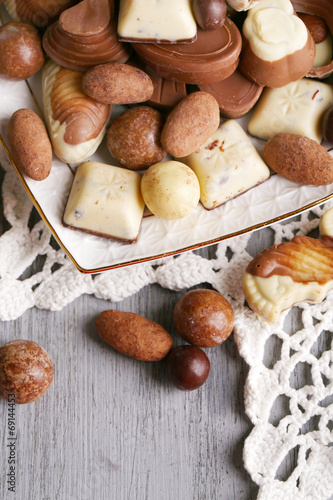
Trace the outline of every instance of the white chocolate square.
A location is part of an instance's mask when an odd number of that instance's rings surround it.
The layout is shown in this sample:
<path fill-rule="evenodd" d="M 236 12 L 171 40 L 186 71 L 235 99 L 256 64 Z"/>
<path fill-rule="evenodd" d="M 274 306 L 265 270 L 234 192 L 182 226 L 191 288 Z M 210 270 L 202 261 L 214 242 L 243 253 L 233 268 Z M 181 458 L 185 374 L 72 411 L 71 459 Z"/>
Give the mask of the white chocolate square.
<path fill-rule="evenodd" d="M 193 15 L 190 0 L 160 0 L 156 2 L 155 0 L 121 0 L 120 3 L 118 21 L 118 35 L 123 38 L 127 39 L 144 40 L 153 40 L 175 42 L 179 40 L 195 39 L 197 32 L 197 25 Z"/>
<path fill-rule="evenodd" d="M 229 120 L 222 124 L 201 148 L 182 160 L 191 167 L 199 179 L 200 189 L 200 201 L 206 209 L 211 210 L 259 184 L 270 177 L 270 171 L 251 142 L 249 138 L 237 121 Z"/>
<path fill-rule="evenodd" d="M 63 218 L 63 224 L 72 228 L 91 233 L 104 237 L 131 243 L 136 241 L 140 228 L 145 207 L 140 188 L 142 175 L 137 172 L 111 165 L 89 161 L 79 165 L 77 169 Z"/>
<path fill-rule="evenodd" d="M 267 140 L 278 133 L 289 133 L 296 134 L 308 137 L 320 143 L 322 140 L 322 132 L 321 121 L 324 113 L 333 103 L 333 86 L 329 84 L 310 79 L 304 78 L 280 88 L 265 88 L 253 111 L 251 118 L 248 125 L 248 132 L 252 135 Z"/>

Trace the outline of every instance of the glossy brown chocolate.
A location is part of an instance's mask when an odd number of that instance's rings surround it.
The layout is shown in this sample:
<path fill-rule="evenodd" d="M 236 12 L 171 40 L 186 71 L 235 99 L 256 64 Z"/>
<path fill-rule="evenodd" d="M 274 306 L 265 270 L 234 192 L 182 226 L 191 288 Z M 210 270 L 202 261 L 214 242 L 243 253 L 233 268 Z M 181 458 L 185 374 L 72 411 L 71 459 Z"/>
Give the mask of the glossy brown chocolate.
<path fill-rule="evenodd" d="M 19 81 L 28 78 L 38 72 L 44 64 L 45 60 L 39 33 L 35 27 L 27 23 L 14 21 L 0 26 L 0 77 L 12 81 Z"/>
<path fill-rule="evenodd" d="M 293 281 L 305 283 L 315 281 L 323 284 L 333 279 L 333 251 L 331 239 L 326 238 L 316 239 L 305 236 L 296 236 L 290 241 L 286 242 L 266 248 L 251 261 L 246 270 L 249 273 L 254 276 L 265 278 L 275 275 L 284 276 L 290 276 Z"/>
<path fill-rule="evenodd" d="M 332 0 L 291 0 L 293 5 L 296 12 L 305 13 L 316 15 L 322 18 L 326 23 L 330 31 L 331 35 L 333 35 L 333 11 Z M 329 76 L 333 71 L 333 59 L 329 64 L 315 68 L 310 69 L 306 76 L 308 77 L 321 78 L 325 78 Z"/>
<path fill-rule="evenodd" d="M 207 30 L 213 30 L 217 29 L 223 25 L 225 21 L 227 14 L 227 6 L 225 0 L 193 0 L 192 6 L 194 15 L 198 24 L 202 29 Z"/>
<path fill-rule="evenodd" d="M 149 69 L 147 72 L 152 80 L 154 89 L 152 95 L 146 103 L 147 104 L 155 108 L 162 110 L 168 110 L 172 108 L 178 104 L 181 100 L 187 96 L 186 84 L 182 82 L 178 82 L 175 80 L 169 80 L 157 75 Z"/>
<path fill-rule="evenodd" d="M 190 44 L 133 44 L 134 49 L 147 66 L 160 76 L 167 79 L 172 79 L 186 83 L 193 84 L 209 83 L 218 81 L 228 77 L 234 72 L 238 64 L 242 44 L 241 35 L 235 24 L 228 17 L 223 26 L 216 30 L 212 31 L 205 31 L 198 28 L 197 40 Z"/>
<path fill-rule="evenodd" d="M 222 117 L 235 119 L 243 116 L 250 111 L 258 100 L 264 88 L 246 78 L 237 68 L 232 75 L 221 81 L 208 84 L 200 84 L 199 86 L 200 90 L 207 92 L 214 96 L 218 103 Z"/>
<path fill-rule="evenodd" d="M 239 65 L 239 69 L 245 76 L 259 85 L 275 88 L 283 87 L 289 83 L 298 80 L 306 75 L 312 66 L 315 55 L 315 44 L 309 32 L 305 46 L 301 49 L 278 60 L 272 61 L 266 61 L 257 56 L 252 50 L 250 44 L 247 39 L 243 36 L 243 45 Z"/>
<path fill-rule="evenodd" d="M 78 4 L 64 11 L 57 22 L 51 25 L 44 34 L 43 45 L 45 52 L 58 64 L 69 69 L 80 71 L 85 71 L 98 64 L 109 62 L 118 62 L 123 63 L 128 60 L 131 50 L 129 45 L 120 43 L 118 39 L 113 4 L 106 0 L 84 0 Z"/>

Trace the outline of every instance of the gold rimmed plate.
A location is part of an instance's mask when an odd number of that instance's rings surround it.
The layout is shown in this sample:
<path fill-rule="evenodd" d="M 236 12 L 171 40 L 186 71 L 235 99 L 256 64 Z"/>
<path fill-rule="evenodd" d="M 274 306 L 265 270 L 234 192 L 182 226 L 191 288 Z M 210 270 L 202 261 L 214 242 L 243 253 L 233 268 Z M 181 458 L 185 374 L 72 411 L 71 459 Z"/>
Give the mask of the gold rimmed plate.
<path fill-rule="evenodd" d="M 12 82 L 0 79 L 0 142 L 32 201 L 43 219 L 60 245 L 78 269 L 84 273 L 97 273 L 112 269 L 154 260 L 210 245 L 263 227 L 288 218 L 333 198 L 333 185 L 325 186 L 302 186 L 274 174 L 267 181 L 219 207 L 211 211 L 207 211 L 199 204 L 193 213 L 186 218 L 176 221 L 166 221 L 153 216 L 144 217 L 137 244 L 129 245 L 119 243 L 69 229 L 62 226 L 61 220 L 73 178 L 75 167 L 65 164 L 55 157 L 51 172 L 47 179 L 39 182 L 28 178 L 18 170 L 11 157 L 6 140 L 9 117 L 19 108 L 31 108 L 42 117 L 41 100 L 41 77 L 40 72 L 28 81 Z M 114 163 L 104 141 L 94 155 L 89 159 L 106 163 Z M 264 142 L 251 137 L 255 147 L 261 152 Z M 248 116 L 238 120 L 246 131 Z M 122 112 L 123 108 L 115 107 L 115 114 Z"/>

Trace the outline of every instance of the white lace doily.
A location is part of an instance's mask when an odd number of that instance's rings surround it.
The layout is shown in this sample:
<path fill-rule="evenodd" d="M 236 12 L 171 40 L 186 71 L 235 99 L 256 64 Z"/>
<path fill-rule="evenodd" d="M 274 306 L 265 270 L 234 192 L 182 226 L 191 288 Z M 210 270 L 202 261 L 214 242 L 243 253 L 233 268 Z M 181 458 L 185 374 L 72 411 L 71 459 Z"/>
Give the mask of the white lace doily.
<path fill-rule="evenodd" d="M 245 409 L 254 427 L 244 446 L 244 464 L 253 480 L 259 485 L 259 500 L 299 499 L 326 500 L 333 494 L 333 293 L 329 294 L 324 302 L 316 305 L 302 304 L 300 308 L 303 328 L 297 331 L 290 331 L 286 313 L 274 328 L 261 320 L 245 305 L 240 282 L 243 271 L 252 257 L 246 250 L 251 235 L 247 234 L 219 244 L 214 259 L 208 260 L 192 252 L 161 260 L 110 271 L 94 276 L 80 273 L 62 251 L 51 245 L 51 233 L 42 220 L 29 229 L 29 218 L 33 206 L 16 173 L 2 155 L 1 161 L 5 174 L 2 186 L 4 214 L 11 227 L 0 236 L 0 319 L 4 321 L 16 319 L 31 307 L 58 311 L 82 294 L 90 294 L 114 302 L 124 299 L 151 283 L 158 283 L 163 287 L 175 290 L 182 290 L 204 282 L 209 283 L 232 303 L 235 314 L 235 337 L 239 351 L 250 367 L 245 389 Z M 289 240 L 296 234 L 306 234 L 318 226 L 319 218 L 333 203 L 330 203 L 299 216 L 299 221 L 292 220 L 273 226 L 275 244 L 285 239 Z M 41 270 L 24 280 L 21 275 L 40 255 L 45 259 Z M 295 385 L 295 372 L 303 367 L 307 370 L 309 382 L 301 388 Z M 281 478 L 279 471 L 292 453 L 295 465 L 288 477 Z M 286 411 L 278 421 L 272 421 L 272 410 L 279 401 Z M 327 347 L 323 352 L 317 349 L 319 340 Z"/>

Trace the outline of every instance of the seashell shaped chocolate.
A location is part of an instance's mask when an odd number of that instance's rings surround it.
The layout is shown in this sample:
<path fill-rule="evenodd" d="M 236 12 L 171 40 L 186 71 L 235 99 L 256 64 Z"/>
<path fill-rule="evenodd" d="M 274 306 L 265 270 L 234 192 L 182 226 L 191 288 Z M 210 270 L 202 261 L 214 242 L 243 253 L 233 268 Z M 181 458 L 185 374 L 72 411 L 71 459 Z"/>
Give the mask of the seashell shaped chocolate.
<path fill-rule="evenodd" d="M 74 5 L 77 2 L 74 0 L 4 0 L 4 5 L 7 11 L 14 20 L 26 22 L 40 28 L 44 28 L 56 20 L 61 13 L 66 9 Z"/>
<path fill-rule="evenodd" d="M 242 287 L 249 306 L 254 311 L 268 323 L 277 323 L 282 312 L 297 304 L 305 301 L 315 303 L 321 302 L 333 287 L 333 236 L 332 227 L 333 211 L 330 212 L 321 226 L 326 230 L 321 230 L 321 235 L 319 239 L 303 236 L 296 236 L 290 241 L 269 247 L 256 256 L 248 265 L 242 277 Z"/>
<path fill-rule="evenodd" d="M 42 84 L 44 113 L 54 153 L 64 162 L 73 163 L 79 163 L 94 153 L 104 137 L 112 109 L 111 105 L 99 103 L 84 94 L 82 86 L 83 73 L 64 68 L 49 60 L 43 68 Z"/>
<path fill-rule="evenodd" d="M 43 46 L 45 51 L 53 61 L 66 68 L 78 71 L 85 71 L 99 64 L 107 62 L 116 62 L 123 63 L 127 61 L 131 52 L 130 45 L 121 43 L 118 39 L 116 22 L 113 2 L 106 0 L 84 0 L 60 14 L 59 20 L 50 26 L 43 35 Z"/>

